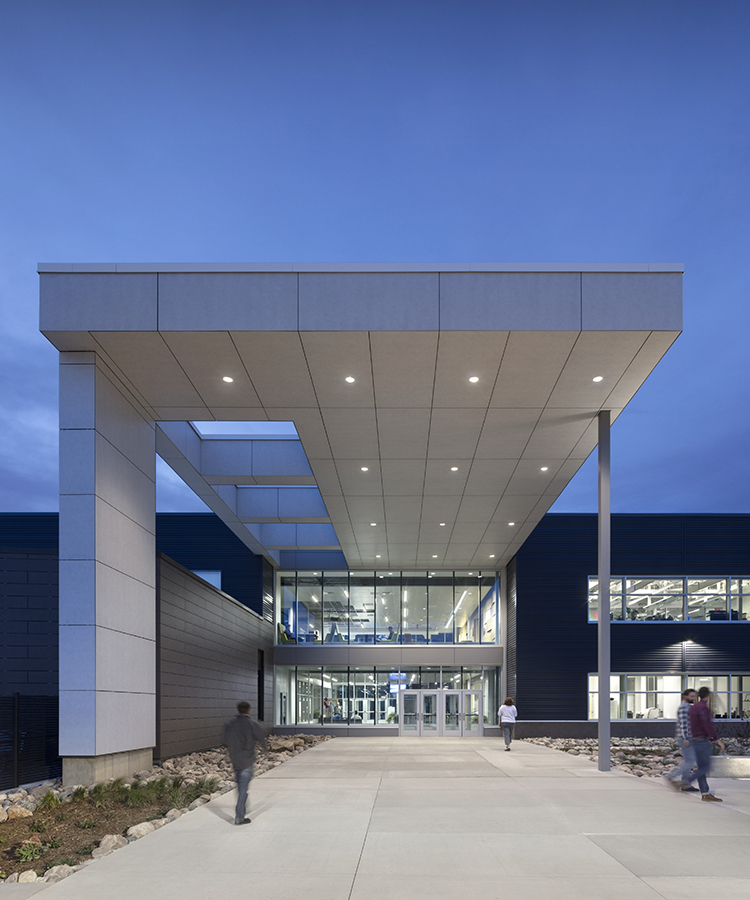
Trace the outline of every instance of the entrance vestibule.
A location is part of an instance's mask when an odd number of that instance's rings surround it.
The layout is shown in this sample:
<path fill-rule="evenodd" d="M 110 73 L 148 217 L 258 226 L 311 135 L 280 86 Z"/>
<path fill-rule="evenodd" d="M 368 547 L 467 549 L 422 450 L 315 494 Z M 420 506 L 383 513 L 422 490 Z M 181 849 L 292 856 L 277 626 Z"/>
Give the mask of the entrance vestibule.
<path fill-rule="evenodd" d="M 478 690 L 414 690 L 408 689 L 402 691 L 400 695 L 399 736 L 481 737 L 483 732 L 482 692 Z"/>

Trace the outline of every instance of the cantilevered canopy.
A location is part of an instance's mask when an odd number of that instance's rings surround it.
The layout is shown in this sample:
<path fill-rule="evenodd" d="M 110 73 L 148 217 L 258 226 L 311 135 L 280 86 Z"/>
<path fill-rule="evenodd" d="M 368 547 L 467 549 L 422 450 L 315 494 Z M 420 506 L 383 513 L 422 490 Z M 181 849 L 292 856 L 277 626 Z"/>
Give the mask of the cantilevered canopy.
<path fill-rule="evenodd" d="M 94 351 L 114 370 L 156 422 L 254 421 L 295 423 L 299 443 L 288 430 L 254 439 L 229 435 L 201 439 L 198 428 L 165 424 L 158 434 L 159 452 L 253 549 L 285 565 L 295 561 L 283 554 L 307 548 L 342 550 L 350 567 L 490 567 L 508 562 L 596 445 L 596 413 L 609 408 L 615 420 L 682 330 L 681 266 L 517 266 L 103 265 L 95 266 L 41 265 L 41 330 L 60 351 Z"/>

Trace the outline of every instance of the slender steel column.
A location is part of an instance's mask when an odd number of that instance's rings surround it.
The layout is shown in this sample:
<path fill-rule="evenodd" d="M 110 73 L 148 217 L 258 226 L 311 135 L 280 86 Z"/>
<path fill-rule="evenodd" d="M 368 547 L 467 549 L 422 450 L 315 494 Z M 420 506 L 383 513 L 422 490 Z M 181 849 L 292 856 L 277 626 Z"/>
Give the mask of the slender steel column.
<path fill-rule="evenodd" d="M 610 771 L 610 741 L 611 735 L 610 712 L 610 671 L 611 665 L 610 642 L 610 587 L 611 565 L 610 507 L 610 410 L 601 410 L 598 415 L 598 567 L 599 593 L 598 630 L 598 678 L 599 690 L 598 719 L 598 770 Z"/>

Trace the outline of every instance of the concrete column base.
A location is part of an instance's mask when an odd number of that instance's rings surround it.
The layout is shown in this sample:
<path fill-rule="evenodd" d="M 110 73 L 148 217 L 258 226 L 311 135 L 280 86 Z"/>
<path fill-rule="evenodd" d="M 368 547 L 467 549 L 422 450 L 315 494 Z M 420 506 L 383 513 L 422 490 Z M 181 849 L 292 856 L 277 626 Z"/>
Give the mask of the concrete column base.
<path fill-rule="evenodd" d="M 89 785 L 95 782 L 122 777 L 127 777 L 138 771 L 151 768 L 153 764 L 153 747 L 95 756 L 62 757 L 63 766 L 62 779 L 64 785 Z"/>

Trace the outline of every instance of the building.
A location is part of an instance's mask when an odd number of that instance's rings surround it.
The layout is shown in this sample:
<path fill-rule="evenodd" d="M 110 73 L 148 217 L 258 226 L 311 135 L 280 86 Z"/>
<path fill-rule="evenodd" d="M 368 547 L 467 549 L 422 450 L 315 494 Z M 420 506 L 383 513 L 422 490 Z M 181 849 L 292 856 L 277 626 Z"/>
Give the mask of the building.
<path fill-rule="evenodd" d="M 682 328 L 681 266 L 305 266 L 41 265 L 41 330 L 60 351 L 60 752 L 70 773 L 118 772 L 147 764 L 157 743 L 157 679 L 163 653 L 157 643 L 154 490 L 155 452 L 165 459 L 251 552 L 265 561 L 264 597 L 280 609 L 273 626 L 274 714 L 281 730 L 301 714 L 350 733 L 492 729 L 496 700 L 522 673 L 516 631 L 525 626 L 514 584 L 525 543 L 556 498 L 671 345 Z"/>

